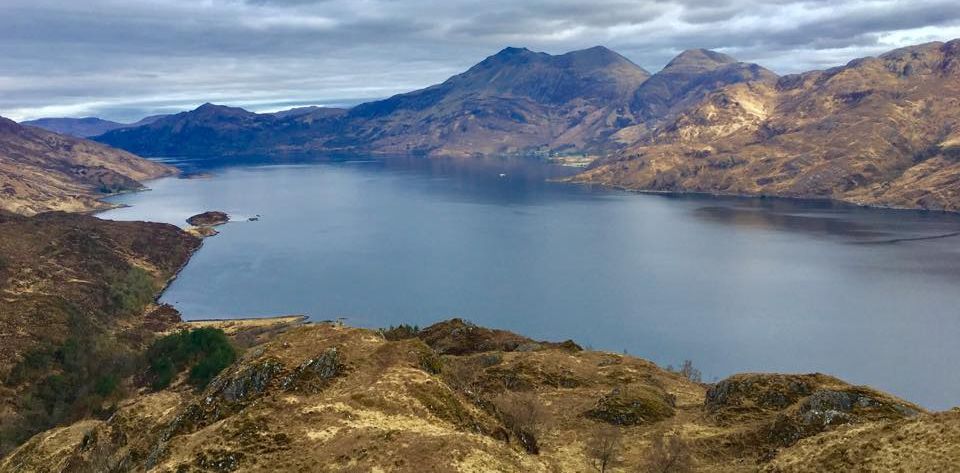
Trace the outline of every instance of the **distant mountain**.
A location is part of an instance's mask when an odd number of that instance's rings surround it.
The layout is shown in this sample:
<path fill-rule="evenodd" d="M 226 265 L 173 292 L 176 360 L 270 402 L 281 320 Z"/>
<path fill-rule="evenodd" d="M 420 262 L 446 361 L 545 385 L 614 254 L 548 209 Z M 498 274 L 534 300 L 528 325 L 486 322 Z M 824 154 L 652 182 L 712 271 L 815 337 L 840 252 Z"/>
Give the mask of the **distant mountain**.
<path fill-rule="evenodd" d="M 726 85 L 696 99 L 650 131 L 634 136 L 635 141 L 622 151 L 600 161 L 575 180 L 636 189 L 839 199 L 858 204 L 960 211 L 960 40 L 898 49 L 875 58 L 858 59 L 840 67 L 778 78 L 760 72 L 754 80 Z M 730 63 L 708 57 L 693 62 L 703 64 Z"/>
<path fill-rule="evenodd" d="M 39 128 L 21 125 L 0 116 L 0 209 L 28 215 L 49 210 L 85 211 L 107 207 L 98 198 L 110 193 L 143 188 L 139 181 L 176 173 L 174 169 L 95 142 L 50 132 Z"/>
<path fill-rule="evenodd" d="M 165 118 L 144 127 L 115 130 L 96 139 L 143 155 L 203 155 L 283 152 L 343 151 L 386 154 L 467 155 L 544 151 L 601 149 L 606 143 L 605 137 L 633 120 L 628 105 L 637 87 L 650 76 L 645 70 L 607 48 L 597 47 L 555 56 L 519 48 L 507 48 L 441 84 L 345 110 L 326 108 L 275 114 L 256 114 L 239 109 L 209 105 Z"/>
<path fill-rule="evenodd" d="M 122 123 L 101 119 L 96 117 L 74 118 L 43 118 L 21 122 L 22 125 L 27 125 L 41 128 L 58 133 L 83 138 L 87 138 L 100 135 L 109 131 L 116 129 L 141 126 L 152 122 L 164 116 L 165 115 L 155 115 L 140 120 L 134 123 Z"/>
<path fill-rule="evenodd" d="M 84 138 L 99 135 L 108 131 L 126 126 L 125 124 L 102 119 L 94 117 L 86 117 L 84 118 L 44 118 L 20 122 L 24 125 L 34 126 L 58 133 Z"/>
<path fill-rule="evenodd" d="M 649 77 L 649 73 L 618 54 L 603 46 L 556 56 L 533 52 L 523 48 L 507 48 L 481 62 L 467 71 L 429 88 L 358 106 L 350 110 L 348 117 L 360 122 L 347 129 L 355 134 L 351 137 L 356 143 L 369 143 L 372 149 L 380 152 L 443 155 L 465 155 L 527 152 L 533 150 L 553 151 L 568 149 L 586 150 L 602 147 L 605 137 L 623 123 L 631 121 L 626 105 L 635 90 Z"/>

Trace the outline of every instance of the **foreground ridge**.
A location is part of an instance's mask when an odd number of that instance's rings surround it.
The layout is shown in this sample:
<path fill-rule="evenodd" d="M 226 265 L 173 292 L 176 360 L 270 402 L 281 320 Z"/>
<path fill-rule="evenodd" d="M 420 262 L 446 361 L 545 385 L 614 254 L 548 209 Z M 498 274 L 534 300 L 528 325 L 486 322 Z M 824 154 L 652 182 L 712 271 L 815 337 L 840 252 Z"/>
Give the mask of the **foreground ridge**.
<path fill-rule="evenodd" d="M 862 441 L 852 433 L 896 440 L 895 447 L 874 449 L 855 458 L 858 467 L 949 469 L 960 444 L 960 411 L 930 415 L 915 405 L 866 387 L 853 386 L 827 375 L 740 374 L 709 386 L 632 356 L 584 350 L 572 342 L 547 343 L 453 319 L 421 330 L 406 326 L 380 332 L 328 323 L 304 324 L 300 318 L 272 321 L 224 321 L 222 326 L 234 340 L 256 340 L 238 362 L 224 371 L 200 393 L 181 383 L 157 392 L 144 392 L 126 401 L 110 419 L 85 421 L 39 434 L 0 463 L 0 471 L 97 470 L 176 471 L 589 471 L 604 458 L 610 471 L 631 471 L 674 458 L 694 471 L 815 471 L 844 466 L 848 457 L 836 454 Z M 613 453 L 605 456 L 596 446 L 603 439 L 616 439 Z"/>

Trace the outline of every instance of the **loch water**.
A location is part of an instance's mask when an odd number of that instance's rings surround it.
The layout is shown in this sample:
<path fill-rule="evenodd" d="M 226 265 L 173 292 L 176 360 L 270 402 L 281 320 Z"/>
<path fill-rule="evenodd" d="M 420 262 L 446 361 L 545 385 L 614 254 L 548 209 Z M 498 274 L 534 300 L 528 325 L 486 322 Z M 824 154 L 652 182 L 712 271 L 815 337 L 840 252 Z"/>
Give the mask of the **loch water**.
<path fill-rule="evenodd" d="M 273 164 L 276 160 L 249 160 L 243 165 L 218 165 L 215 161 L 176 161 L 193 176 L 149 182 L 150 191 L 112 197 L 112 201 L 128 206 L 99 214 L 106 219 L 159 221 L 184 226 L 186 217 L 207 210 L 225 210 L 234 219 L 208 240 L 162 296 L 188 319 L 305 313 L 317 321 L 344 317 L 348 323 L 372 328 L 405 323 L 423 326 L 452 316 L 542 339 L 572 339 L 587 347 L 634 354 L 667 366 L 690 358 L 708 381 L 744 371 L 825 372 L 855 383 L 871 385 L 936 410 L 960 404 L 960 235 L 960 217 L 945 213 L 867 209 L 829 202 L 639 194 L 551 182 L 573 170 L 525 159 L 449 160 L 395 158 L 360 160 L 312 160 Z"/>

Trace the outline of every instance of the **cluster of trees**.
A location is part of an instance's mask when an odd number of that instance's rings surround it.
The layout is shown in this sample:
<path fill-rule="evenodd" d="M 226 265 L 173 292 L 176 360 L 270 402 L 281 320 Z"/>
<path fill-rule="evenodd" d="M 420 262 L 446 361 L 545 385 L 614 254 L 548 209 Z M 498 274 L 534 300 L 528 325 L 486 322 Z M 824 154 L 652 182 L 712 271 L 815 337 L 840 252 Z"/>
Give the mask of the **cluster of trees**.
<path fill-rule="evenodd" d="M 144 353 L 120 341 L 115 335 L 102 332 L 74 310 L 70 319 L 70 338 L 58 345 L 51 344 L 28 352 L 2 381 L 6 387 L 25 389 L 18 401 L 19 419 L 0 425 L 0 455 L 37 433 L 57 425 L 88 417 L 107 417 L 138 382 L 148 382 L 155 390 L 167 386 L 180 373 L 189 368 L 187 382 L 200 389 L 237 358 L 237 352 L 222 331 L 210 327 L 180 332 L 157 339 Z"/>
<path fill-rule="evenodd" d="M 203 388 L 221 371 L 236 360 L 237 352 L 222 330 L 207 327 L 190 330 L 185 330 L 165 336 L 155 341 L 146 352 L 146 360 L 149 366 L 147 374 L 153 389 L 161 389 L 169 385 L 178 374 L 189 368 L 188 382 L 198 388 Z"/>
<path fill-rule="evenodd" d="M 59 344 L 47 344 L 25 353 L 21 361 L 12 368 L 3 381 L 4 385 L 14 389 L 24 389 L 18 399 L 19 421 L 5 422 L 0 429 L 0 452 L 22 442 L 35 433 L 49 428 L 57 424 L 89 416 L 104 416 L 112 411 L 114 403 L 126 394 L 122 380 L 133 375 L 140 363 L 137 352 L 114 336 L 101 332 L 78 308 L 66 306 L 70 338 Z"/>

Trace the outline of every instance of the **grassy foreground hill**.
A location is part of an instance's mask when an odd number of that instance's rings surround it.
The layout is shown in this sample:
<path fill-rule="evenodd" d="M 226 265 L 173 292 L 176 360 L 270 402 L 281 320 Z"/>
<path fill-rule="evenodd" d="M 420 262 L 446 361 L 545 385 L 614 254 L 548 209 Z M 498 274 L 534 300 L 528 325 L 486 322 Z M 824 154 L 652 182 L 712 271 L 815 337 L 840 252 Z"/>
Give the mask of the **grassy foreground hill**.
<path fill-rule="evenodd" d="M 0 471 L 410 471 L 611 471 L 818 471 L 856 469 L 860 471 L 953 471 L 960 438 L 960 411 L 934 414 L 889 395 L 823 375 L 740 374 L 709 386 L 632 356 L 583 350 L 574 343 L 541 343 L 507 332 L 486 329 L 455 319 L 420 330 L 405 327 L 380 332 L 326 323 L 243 327 L 243 322 L 226 322 L 232 337 L 248 346 L 243 356 L 199 392 L 182 381 L 157 392 L 146 390 L 124 402 L 108 420 L 87 420 L 39 434 L 0 462 Z"/>
<path fill-rule="evenodd" d="M 125 396 L 125 388 L 136 358 L 155 333 L 179 319 L 175 312 L 153 305 L 156 296 L 199 246 L 199 241 L 173 225 L 139 222 L 113 222 L 82 215 L 53 212 L 30 217 L 0 211 L 0 455 L 33 434 L 58 423 L 109 413 L 111 404 Z"/>

